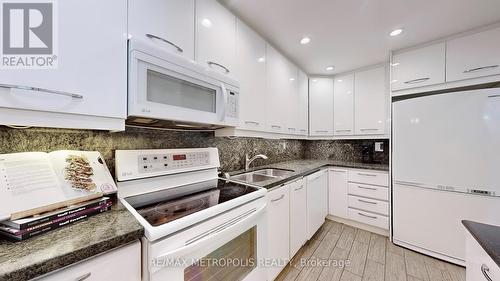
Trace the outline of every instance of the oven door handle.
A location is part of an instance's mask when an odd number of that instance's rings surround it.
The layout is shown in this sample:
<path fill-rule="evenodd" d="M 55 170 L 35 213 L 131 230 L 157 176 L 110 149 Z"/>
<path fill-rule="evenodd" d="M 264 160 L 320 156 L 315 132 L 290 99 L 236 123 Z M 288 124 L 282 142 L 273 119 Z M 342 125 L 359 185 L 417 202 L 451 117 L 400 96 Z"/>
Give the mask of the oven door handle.
<path fill-rule="evenodd" d="M 203 247 L 202 245 L 208 241 L 220 241 L 220 238 L 226 234 L 236 229 L 249 220 L 251 220 L 259 216 L 265 212 L 266 206 L 258 208 L 254 208 L 232 219 L 209 230 L 197 236 L 185 241 L 185 246 L 182 247 L 153 258 L 153 264 L 169 264 L 170 259 L 179 259 L 194 251 Z M 163 268 L 159 266 L 152 266 L 151 270 L 153 273 Z"/>

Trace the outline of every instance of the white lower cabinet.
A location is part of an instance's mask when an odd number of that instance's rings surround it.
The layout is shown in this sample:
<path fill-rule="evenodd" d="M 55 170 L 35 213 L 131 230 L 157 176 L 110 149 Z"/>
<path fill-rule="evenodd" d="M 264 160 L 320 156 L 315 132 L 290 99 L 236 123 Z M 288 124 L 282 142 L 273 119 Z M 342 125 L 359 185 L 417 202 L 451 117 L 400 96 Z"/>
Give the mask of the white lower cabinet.
<path fill-rule="evenodd" d="M 44 281 L 58 281 L 77 280 L 94 281 L 109 280 L 132 281 L 141 281 L 141 243 L 138 241 L 131 244 L 98 256 L 89 259 L 77 264 L 73 265 L 51 274 L 45 276 L 37 280 Z"/>
<path fill-rule="evenodd" d="M 341 217 L 347 217 L 348 192 L 348 170 L 344 169 L 329 169 L 329 214 L 334 216 Z"/>
<path fill-rule="evenodd" d="M 496 281 L 500 280 L 500 268 L 485 251 L 471 234 L 468 231 L 466 234 L 466 281 Z"/>
<path fill-rule="evenodd" d="M 268 274 L 268 280 L 274 280 L 286 264 L 286 260 L 290 259 L 290 231 L 290 185 L 285 185 L 270 191 L 267 195 L 268 239 L 267 258 L 274 263 L 271 266 L 267 268 Z"/>
<path fill-rule="evenodd" d="M 327 170 L 322 170 L 317 172 L 306 177 L 307 185 L 307 238 L 310 240 L 315 233 L 323 224 L 328 213 L 328 177 Z"/>
<path fill-rule="evenodd" d="M 306 184 L 305 180 L 300 180 L 290 185 L 290 252 L 289 256 L 293 257 L 304 244 L 307 240 L 307 230 L 305 226 L 307 225 L 307 195 Z"/>

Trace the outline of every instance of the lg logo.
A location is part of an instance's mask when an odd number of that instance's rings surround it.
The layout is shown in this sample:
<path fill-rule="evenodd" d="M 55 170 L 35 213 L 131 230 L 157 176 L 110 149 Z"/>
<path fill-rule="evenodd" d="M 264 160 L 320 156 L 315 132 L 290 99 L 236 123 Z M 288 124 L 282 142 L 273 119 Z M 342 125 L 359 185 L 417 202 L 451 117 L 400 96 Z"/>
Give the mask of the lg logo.
<path fill-rule="evenodd" d="M 55 17 L 55 3 L 50 0 L 41 2 L 37 1 L 23 3 L 20 1 L 7 1 L 2 2 L 2 66 L 9 68 L 54 68 L 56 64 L 55 32 L 56 28 Z"/>

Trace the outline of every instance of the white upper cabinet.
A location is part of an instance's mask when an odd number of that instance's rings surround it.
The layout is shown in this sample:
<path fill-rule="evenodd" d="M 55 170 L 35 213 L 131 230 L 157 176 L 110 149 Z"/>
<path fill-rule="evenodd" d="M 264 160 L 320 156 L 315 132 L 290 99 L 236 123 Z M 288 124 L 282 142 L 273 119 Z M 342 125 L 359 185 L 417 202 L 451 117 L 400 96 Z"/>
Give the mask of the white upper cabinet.
<path fill-rule="evenodd" d="M 334 80 L 334 92 L 333 90 L 334 98 L 333 105 L 334 119 L 334 135 L 339 136 L 350 135 L 354 135 L 354 74 L 347 74 L 349 75 L 336 76 Z"/>
<path fill-rule="evenodd" d="M 333 112 L 334 94 L 333 79 L 325 78 L 311 78 L 309 85 L 309 106 L 310 110 L 309 119 L 310 136 L 333 136 L 333 118 L 334 110 Z"/>
<path fill-rule="evenodd" d="M 240 127 L 245 129 L 254 130 L 261 130 L 265 129 L 265 114 L 263 114 L 264 105 L 266 104 L 266 42 L 255 32 L 238 19 L 237 24 L 237 38 L 236 45 L 237 61 L 235 65 L 235 74 L 240 82 Z"/>
<path fill-rule="evenodd" d="M 288 77 L 288 82 L 284 94 L 284 99 L 282 100 L 282 104 L 285 108 L 286 114 L 284 115 L 285 119 L 284 121 L 285 129 L 284 131 L 286 134 L 295 135 L 299 133 L 298 127 L 299 115 L 298 117 L 299 107 L 298 82 L 298 70 L 295 65 L 288 61 L 287 62 Z"/>
<path fill-rule="evenodd" d="M 286 133 L 285 128 L 285 121 L 287 114 L 287 108 L 284 106 L 286 94 L 290 84 L 289 77 L 289 68 L 287 59 L 271 46 L 267 44 L 266 53 L 266 60 L 267 58 L 266 69 L 267 77 L 266 82 L 267 86 L 266 93 L 266 101 L 263 106 L 266 108 L 266 121 L 267 131 L 278 133 Z"/>
<path fill-rule="evenodd" d="M 236 20 L 235 16 L 219 3 L 215 0 L 196 0 L 196 60 L 200 63 L 209 67 L 216 71 L 226 74 L 230 74 L 234 71 L 236 48 Z"/>
<path fill-rule="evenodd" d="M 399 53 L 393 55 L 392 64 L 392 79 L 391 83 L 392 91 L 400 90 L 436 84 L 443 83 L 445 82 L 445 43 L 443 42 L 428 46 Z"/>
<path fill-rule="evenodd" d="M 75 0 L 57 1 L 58 12 L 57 35 L 54 45 L 58 51 L 56 68 L 48 69 L 0 69 L 0 83 L 4 86 L 0 91 L 0 108 L 7 108 L 19 110 L 30 110 L 30 114 L 23 114 L 26 118 L 20 118 L 16 125 L 31 125 L 36 126 L 42 124 L 48 127 L 61 127 L 107 129 L 123 129 L 125 125 L 107 127 L 103 120 L 98 123 L 78 124 L 70 122 L 64 122 L 65 118 L 61 115 L 43 118 L 37 118 L 32 116 L 35 112 L 80 114 L 88 116 L 78 118 L 80 123 L 90 117 L 97 117 L 125 119 L 127 106 L 127 2 L 123 0 L 100 1 L 96 0 L 83 1 Z M 34 124 L 27 124 L 30 117 Z"/>
<path fill-rule="evenodd" d="M 355 73 L 355 90 L 354 105 L 355 135 L 381 134 L 385 134 L 387 105 L 387 91 L 386 68 L 384 66 L 376 68 L 358 72 Z"/>
<path fill-rule="evenodd" d="M 299 99 L 298 120 L 298 133 L 301 135 L 308 135 L 308 107 L 309 101 L 308 92 L 308 78 L 306 74 L 300 70 L 298 72 L 298 95 Z"/>
<path fill-rule="evenodd" d="M 194 25 L 195 21 L 194 16 L 195 9 L 194 0 L 128 0 L 128 31 L 131 36 L 147 42 L 151 42 L 157 46 L 169 51 L 185 56 L 190 59 L 194 60 L 194 33 L 195 29 Z"/>
<path fill-rule="evenodd" d="M 454 39 L 447 41 L 446 46 L 446 75 L 447 81 L 454 81 L 484 76 L 500 74 L 500 28 L 493 29 Z"/>

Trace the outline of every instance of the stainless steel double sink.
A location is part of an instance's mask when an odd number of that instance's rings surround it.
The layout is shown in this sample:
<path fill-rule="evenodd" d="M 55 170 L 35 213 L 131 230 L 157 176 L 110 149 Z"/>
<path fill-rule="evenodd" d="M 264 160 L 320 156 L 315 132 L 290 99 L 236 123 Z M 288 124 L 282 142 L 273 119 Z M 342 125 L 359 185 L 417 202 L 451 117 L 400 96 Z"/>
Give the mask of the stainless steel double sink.
<path fill-rule="evenodd" d="M 270 168 L 265 168 L 267 169 L 262 169 L 244 173 L 232 176 L 228 179 L 232 180 L 252 184 L 269 180 L 276 179 L 285 178 L 294 172 L 293 170 L 280 169 Z"/>

